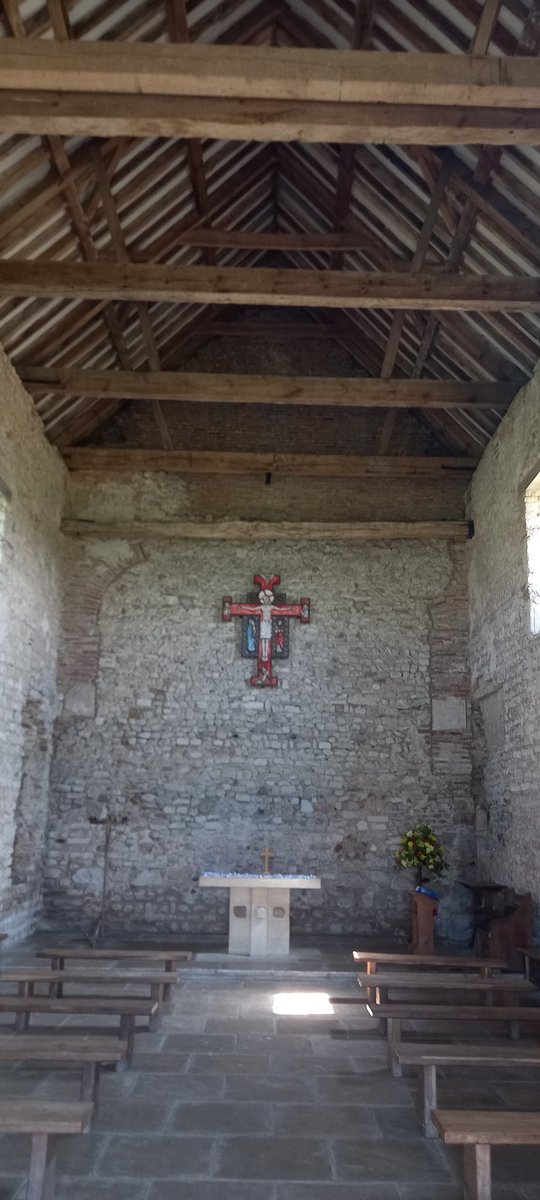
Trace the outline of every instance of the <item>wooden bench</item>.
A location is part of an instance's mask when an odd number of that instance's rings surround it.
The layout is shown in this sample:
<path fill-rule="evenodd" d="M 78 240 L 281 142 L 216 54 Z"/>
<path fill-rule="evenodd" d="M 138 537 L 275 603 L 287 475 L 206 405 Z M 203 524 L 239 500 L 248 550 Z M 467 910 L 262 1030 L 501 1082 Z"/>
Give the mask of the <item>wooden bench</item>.
<path fill-rule="evenodd" d="M 518 948 L 517 953 L 524 957 L 524 968 L 526 979 L 531 979 L 531 963 L 535 964 L 540 964 L 540 947 L 531 947 Z M 540 967 L 538 973 L 540 976 Z"/>
<path fill-rule="evenodd" d="M 153 1031 L 159 1027 L 164 1001 L 165 988 L 170 988 L 179 982 L 179 976 L 163 971 L 112 971 L 104 969 L 91 971 L 84 969 L 70 971 L 26 970 L 0 971 L 0 984 L 17 984 L 18 995 L 26 997 L 35 995 L 36 984 L 48 984 L 48 994 L 62 997 L 64 984 L 91 986 L 115 986 L 138 985 L 149 990 L 149 999 L 157 1002 L 158 1010 L 151 1018 L 149 1027 Z M 17 1027 L 19 1030 L 28 1028 L 28 1014 L 19 1014 Z M 89 994 L 84 990 L 83 995 Z"/>
<path fill-rule="evenodd" d="M 94 1107 L 94 1116 L 97 1111 L 100 1074 L 100 1068 L 105 1065 L 117 1065 L 127 1059 L 127 1043 L 110 1037 L 98 1037 L 14 1036 L 10 1036 L 0 1036 L 0 1062 L 64 1064 L 80 1066 L 81 1074 L 80 1099 L 92 1103 Z"/>
<path fill-rule="evenodd" d="M 373 974 L 363 973 L 358 974 L 357 979 L 359 986 L 366 989 L 367 997 L 377 1003 L 387 1003 L 390 989 L 396 989 L 402 991 L 451 991 L 464 994 L 471 993 L 482 994 L 486 1004 L 493 1004 L 493 993 L 498 992 L 503 994 L 503 1003 L 517 1004 L 520 994 L 536 991 L 534 984 L 522 976 L 513 974 L 502 974 L 486 978 L 468 974 L 432 973 L 421 973 L 377 972 L 374 979 Z"/>
<path fill-rule="evenodd" d="M 81 1134 L 89 1124 L 92 1113 L 92 1104 L 76 1102 L 71 1103 L 48 1101 L 20 1100 L 10 1099 L 0 1101 L 0 1133 L 15 1134 L 30 1134 L 32 1139 L 30 1164 L 26 1200 L 54 1200 L 55 1152 L 48 1139 L 56 1135 Z"/>
<path fill-rule="evenodd" d="M 437 1108 L 437 1067 L 456 1067 L 463 1066 L 470 1070 L 477 1066 L 502 1067 L 510 1065 L 515 1066 L 540 1067 L 540 1044 L 536 1043 L 531 1045 L 524 1043 L 509 1045 L 503 1042 L 499 1044 L 431 1044 L 403 1043 L 395 1048 L 395 1059 L 400 1067 L 409 1066 L 418 1068 L 421 1073 L 422 1086 L 420 1107 L 422 1125 L 426 1137 L 438 1137 L 438 1131 L 432 1119 L 433 1110 Z"/>
<path fill-rule="evenodd" d="M 126 1064 L 130 1064 L 132 1059 L 137 1016 L 145 1016 L 149 1018 L 157 1011 L 157 1002 L 145 998 L 125 997 L 38 997 L 0 996 L 0 1012 L 26 1013 L 30 1015 L 37 1013 L 68 1015 L 80 1014 L 89 1015 L 110 1015 L 119 1017 L 119 1038 L 127 1043 Z"/>
<path fill-rule="evenodd" d="M 429 955 L 388 952 L 381 952 L 354 950 L 353 955 L 354 962 L 365 962 L 367 974 L 376 974 L 379 965 L 419 968 L 435 968 L 441 970 L 458 970 L 467 972 L 479 971 L 482 977 L 489 978 L 493 972 L 507 968 L 506 962 L 501 959 L 481 958 L 469 956 L 445 955 Z"/>
<path fill-rule="evenodd" d="M 401 1075 L 401 1067 L 395 1057 L 396 1048 L 401 1044 L 401 1029 L 403 1021 L 473 1021 L 481 1023 L 488 1021 L 508 1022 L 510 1037 L 519 1039 L 519 1027 L 522 1022 L 540 1024 L 540 1007 L 512 1006 L 503 1006 L 435 1005 L 395 1002 L 377 1005 L 367 1001 L 366 1006 L 368 1014 L 378 1019 L 383 1018 L 387 1020 L 388 1056 L 392 1074 L 396 1077 Z"/>
<path fill-rule="evenodd" d="M 464 1200 L 492 1200 L 491 1167 L 491 1145 L 540 1145 L 540 1113 L 531 1112 L 439 1110 L 433 1112 L 433 1119 L 437 1129 L 446 1144 L 464 1146 Z"/>
<path fill-rule="evenodd" d="M 36 957 L 51 959 L 51 970 L 64 970 L 66 960 L 97 961 L 137 961 L 157 963 L 163 963 L 166 972 L 172 972 L 182 963 L 186 963 L 192 961 L 192 951 L 161 949 L 124 949 L 112 948 L 68 947 L 56 948 L 52 947 L 36 952 Z M 164 1002 L 170 1001 L 171 989 L 166 985 L 164 991 Z"/>

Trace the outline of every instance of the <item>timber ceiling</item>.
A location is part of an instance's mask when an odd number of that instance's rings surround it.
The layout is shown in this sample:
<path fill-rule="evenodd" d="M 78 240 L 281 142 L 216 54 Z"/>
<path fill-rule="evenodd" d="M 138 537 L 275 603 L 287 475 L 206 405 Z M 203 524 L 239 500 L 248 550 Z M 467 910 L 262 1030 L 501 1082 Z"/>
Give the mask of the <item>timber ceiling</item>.
<path fill-rule="evenodd" d="M 523 277 L 540 275 L 540 152 L 536 146 L 365 145 L 135 137 L 26 136 L 4 133 L 0 138 L 0 260 L 69 264 L 159 264 L 181 268 L 261 267 L 301 272 L 389 272 Z M 205 0 L 201 3 L 179 0 L 3 0 L 2 38 L 142 42 L 179 42 L 452 54 L 537 55 L 540 47 L 539 0 L 324 0 Z M 41 294 L 8 295 L 0 292 L 0 341 L 31 390 L 50 440 L 66 447 L 98 437 L 126 397 L 95 394 L 85 395 L 41 381 L 40 369 L 188 372 L 190 355 L 211 339 L 237 339 L 243 325 L 249 338 L 269 319 L 281 337 L 292 311 L 206 303 Z M 305 332 L 345 348 L 357 376 L 376 380 L 497 381 L 517 387 L 530 375 L 540 355 L 540 314 L 534 307 L 512 310 L 324 307 L 323 302 L 292 314 Z M 410 406 L 451 453 L 479 455 L 499 422 L 505 404 L 426 409 Z M 399 452 L 394 408 L 377 408 L 379 453 Z M 158 446 L 172 446 L 158 390 L 151 402 Z M 206 232 L 218 228 L 233 233 L 231 246 L 223 235 Z"/>

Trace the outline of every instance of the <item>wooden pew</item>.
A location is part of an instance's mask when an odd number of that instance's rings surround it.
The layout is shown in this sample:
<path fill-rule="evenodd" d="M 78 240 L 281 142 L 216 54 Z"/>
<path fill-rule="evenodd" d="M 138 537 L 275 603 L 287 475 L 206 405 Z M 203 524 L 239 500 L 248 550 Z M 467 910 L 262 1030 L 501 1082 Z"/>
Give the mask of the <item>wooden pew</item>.
<path fill-rule="evenodd" d="M 126 1064 L 130 1064 L 132 1059 L 137 1016 L 145 1016 L 149 1018 L 157 1011 L 157 1003 L 145 998 L 125 997 L 38 997 L 0 996 L 0 1012 L 27 1013 L 31 1015 L 35 1013 L 43 1013 L 65 1015 L 81 1014 L 88 1015 L 109 1015 L 119 1017 L 119 1038 L 127 1043 Z"/>
<path fill-rule="evenodd" d="M 54 1200 L 55 1153 L 49 1139 L 57 1135 L 80 1134 L 85 1130 L 91 1119 L 92 1107 L 91 1103 L 24 1100 L 9 1099 L 0 1101 L 0 1133 L 15 1134 L 30 1134 L 32 1139 L 30 1165 L 26 1200 Z"/>
<path fill-rule="evenodd" d="M 481 994 L 486 1004 L 492 1004 L 494 993 L 502 993 L 502 1003 L 517 1004 L 519 995 L 537 990 L 533 984 L 522 976 L 511 974 L 501 974 L 487 978 L 466 974 L 411 972 L 407 974 L 398 972 L 377 972 L 374 979 L 373 974 L 361 973 L 356 976 L 360 987 L 366 989 L 368 998 L 376 1003 L 387 1003 L 390 989 L 418 992 L 433 991 L 455 992 L 465 995 L 469 993 Z"/>
<path fill-rule="evenodd" d="M 420 1108 L 422 1124 L 426 1138 L 438 1136 L 438 1132 L 432 1119 L 433 1110 L 437 1108 L 437 1068 L 456 1067 L 462 1066 L 471 1071 L 476 1066 L 504 1067 L 509 1065 L 513 1066 L 540 1067 L 540 1043 L 521 1043 L 510 1045 L 503 1042 L 488 1044 L 431 1044 L 403 1043 L 395 1047 L 395 1058 L 398 1065 L 416 1067 L 420 1070 L 422 1084 Z"/>
<path fill-rule="evenodd" d="M 530 947 L 519 948 L 516 952 L 524 957 L 524 968 L 526 979 L 531 979 L 531 964 L 533 964 L 533 973 L 537 973 L 540 978 L 540 967 L 535 966 L 540 963 L 540 947 Z"/>
<path fill-rule="evenodd" d="M 51 970 L 64 970 L 66 960 L 97 961 L 138 961 L 164 964 L 164 970 L 171 973 L 182 963 L 186 963 L 192 961 L 192 951 L 165 949 L 131 949 L 76 947 L 52 947 L 36 952 L 36 957 L 51 959 Z M 170 1001 L 171 989 L 166 985 L 164 992 L 164 1002 Z"/>
<path fill-rule="evenodd" d="M 378 1019 L 383 1018 L 387 1020 L 388 1056 L 393 1075 L 397 1077 L 401 1075 L 401 1066 L 396 1062 L 395 1052 L 401 1041 L 401 1029 L 403 1021 L 465 1021 L 483 1023 L 487 1021 L 498 1021 L 508 1023 L 511 1038 L 518 1038 L 520 1023 L 540 1024 L 540 1007 L 514 1006 L 495 1006 L 450 1005 L 444 1004 L 436 1005 L 395 1002 L 377 1005 L 368 1000 L 366 1007 L 368 1014 Z"/>
<path fill-rule="evenodd" d="M 97 1111 L 100 1074 L 100 1068 L 105 1065 L 118 1065 L 127 1059 L 127 1043 L 108 1036 L 63 1037 L 59 1036 L 0 1036 L 0 1062 L 7 1063 L 43 1063 L 81 1066 L 80 1100 L 93 1103 L 94 1115 Z"/>
<path fill-rule="evenodd" d="M 25 997 L 35 995 L 36 985 L 47 983 L 49 995 L 62 996 L 64 984 L 86 986 L 113 986 L 138 985 L 148 990 L 149 998 L 157 1002 L 158 1010 L 151 1018 L 149 1027 L 152 1032 L 158 1028 L 164 1003 L 165 988 L 171 988 L 179 982 L 178 975 L 163 971 L 116 971 L 103 969 L 94 971 L 84 969 L 68 971 L 26 970 L 11 970 L 0 972 L 0 986 L 5 983 L 17 985 L 19 995 Z M 19 1014 L 17 1029 L 25 1029 L 28 1025 L 27 1014 Z"/>
<path fill-rule="evenodd" d="M 492 1200 L 491 1165 L 491 1145 L 540 1145 L 540 1113 L 531 1112 L 448 1110 L 437 1109 L 432 1113 L 435 1126 L 446 1144 L 464 1146 L 464 1200 Z"/>
<path fill-rule="evenodd" d="M 429 955 L 388 952 L 376 952 L 369 950 L 355 950 L 352 955 L 355 962 L 365 962 L 367 974 L 376 974 L 379 964 L 390 966 L 394 965 L 403 968 L 435 968 L 439 970 L 452 970 L 470 972 L 479 971 L 482 978 L 489 978 L 493 972 L 507 968 L 506 962 L 501 959 L 481 958 L 469 956 L 447 955 L 442 954 Z"/>

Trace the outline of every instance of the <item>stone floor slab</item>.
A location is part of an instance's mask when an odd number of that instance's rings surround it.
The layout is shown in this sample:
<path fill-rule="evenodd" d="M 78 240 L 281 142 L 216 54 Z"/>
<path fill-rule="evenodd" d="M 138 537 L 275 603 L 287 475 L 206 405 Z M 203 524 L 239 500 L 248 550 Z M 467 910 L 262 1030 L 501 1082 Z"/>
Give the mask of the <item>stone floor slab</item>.
<path fill-rule="evenodd" d="M 356 1139 L 352 1140 L 334 1140 L 333 1145 L 333 1155 L 337 1177 L 349 1181 L 355 1180 L 362 1183 L 369 1181 L 402 1183 L 406 1180 L 416 1183 L 429 1183 L 434 1186 L 451 1180 L 450 1170 L 437 1145 L 424 1139 L 413 1142 L 399 1139 L 373 1140 Z"/>
<path fill-rule="evenodd" d="M 263 1133 L 272 1131 L 273 1115 L 270 1104 L 257 1103 L 247 1099 L 242 1102 L 227 1101 L 216 1103 L 189 1103 L 176 1105 L 168 1127 L 168 1132 L 192 1132 L 224 1134 Z"/>
<path fill-rule="evenodd" d="M 98 1169 L 98 1175 L 108 1177 L 115 1176 L 154 1179 L 172 1178 L 179 1179 L 196 1175 L 209 1176 L 213 1145 L 213 1138 L 201 1136 L 172 1136 L 150 1137 L 117 1135 L 111 1137 Z"/>
<path fill-rule="evenodd" d="M 317 1097 L 322 1103 L 388 1105 L 412 1105 L 411 1093 L 403 1080 L 393 1080 L 387 1071 L 383 1077 L 374 1079 L 369 1075 L 356 1074 L 337 1076 L 331 1075 L 315 1077 L 314 1081 Z"/>
<path fill-rule="evenodd" d="M 277 1076 L 273 1077 L 262 1075 L 257 1076 L 235 1076 L 227 1077 L 225 1081 L 225 1100 L 245 1100 L 249 1097 L 254 1101 L 285 1103 L 298 1103 L 307 1102 L 315 1099 L 314 1083 L 310 1077 L 283 1080 Z M 191 1077 L 199 1079 L 202 1077 Z"/>
<path fill-rule="evenodd" d="M 320 1104 L 302 1105 L 274 1105 L 275 1128 L 278 1135 L 290 1136 L 347 1137 L 380 1137 L 381 1134 L 372 1110 L 368 1106 L 324 1105 Z"/>
<path fill-rule="evenodd" d="M 276 1200 L 399 1200 L 399 1194 L 395 1185 L 371 1183 L 356 1185 L 338 1183 L 324 1184 L 278 1184 Z M 432 1195 L 429 1200 L 436 1200 Z"/>
<path fill-rule="evenodd" d="M 230 1179 L 275 1180 L 330 1180 L 332 1176 L 332 1167 L 327 1142 L 313 1138 L 274 1137 L 234 1137 L 223 1139 L 219 1147 L 216 1173 L 218 1177 Z"/>
<path fill-rule="evenodd" d="M 134 1099 L 146 1100 L 169 1098 L 189 1102 L 212 1101 L 221 1099 L 224 1093 L 225 1077 L 221 1075 L 196 1076 L 184 1074 L 178 1075 L 166 1073 L 140 1074 L 132 1095 Z M 245 1099 L 245 1095 L 237 1098 Z"/>
<path fill-rule="evenodd" d="M 213 1074 L 240 1075 L 246 1075 L 266 1073 L 269 1069 L 269 1056 L 262 1054 L 217 1054 L 195 1053 L 190 1057 L 187 1067 L 188 1074 L 205 1075 Z"/>
<path fill-rule="evenodd" d="M 158 1181 L 152 1185 L 147 1200 L 275 1200 L 275 1188 L 272 1183 L 266 1184 L 258 1182 L 255 1197 L 252 1182 L 244 1183 L 235 1181 L 231 1183 L 223 1180 L 209 1181 L 183 1181 L 180 1193 L 177 1181 Z"/>

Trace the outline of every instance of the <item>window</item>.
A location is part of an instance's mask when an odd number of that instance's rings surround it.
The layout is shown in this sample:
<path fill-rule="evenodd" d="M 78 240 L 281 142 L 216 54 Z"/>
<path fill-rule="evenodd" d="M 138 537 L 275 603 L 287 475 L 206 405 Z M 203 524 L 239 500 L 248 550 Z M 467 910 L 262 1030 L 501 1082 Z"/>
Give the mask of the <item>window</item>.
<path fill-rule="evenodd" d="M 533 481 L 527 490 L 525 499 L 526 509 L 527 545 L 528 567 L 528 586 L 530 606 L 530 626 L 532 635 L 540 635 L 540 473 Z"/>

